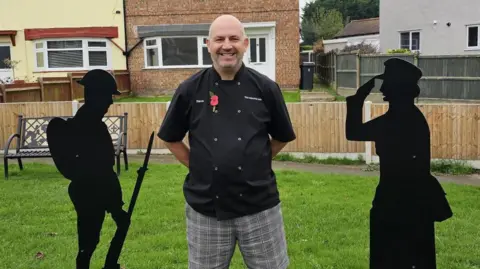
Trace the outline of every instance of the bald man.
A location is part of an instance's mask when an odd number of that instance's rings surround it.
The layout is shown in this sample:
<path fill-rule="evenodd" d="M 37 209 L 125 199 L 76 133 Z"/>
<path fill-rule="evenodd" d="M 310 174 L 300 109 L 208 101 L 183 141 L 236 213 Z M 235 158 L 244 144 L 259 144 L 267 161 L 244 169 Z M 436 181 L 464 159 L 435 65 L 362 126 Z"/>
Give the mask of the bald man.
<path fill-rule="evenodd" d="M 271 165 L 272 158 L 284 148 L 286 144 L 296 138 L 279 85 L 267 77 L 244 65 L 243 58 L 249 44 L 242 24 L 236 17 L 224 15 L 217 18 L 211 25 L 207 46 L 213 62 L 213 66 L 198 72 L 180 84 L 174 95 L 158 134 L 178 160 L 189 169 L 184 184 L 184 189 L 189 255 L 189 269 L 221 269 L 228 268 L 237 242 L 247 267 L 251 269 L 287 268 L 289 261 L 279 194 L 276 183 L 276 177 Z M 189 132 L 189 149 L 182 141 Z"/>

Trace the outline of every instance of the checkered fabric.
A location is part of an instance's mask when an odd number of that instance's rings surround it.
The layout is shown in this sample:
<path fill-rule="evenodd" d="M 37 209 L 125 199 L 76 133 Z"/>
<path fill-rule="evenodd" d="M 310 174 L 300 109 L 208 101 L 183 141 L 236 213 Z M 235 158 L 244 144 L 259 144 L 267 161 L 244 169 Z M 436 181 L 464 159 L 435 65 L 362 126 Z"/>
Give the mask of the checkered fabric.
<path fill-rule="evenodd" d="M 247 269 L 283 269 L 287 268 L 289 261 L 282 214 L 281 209 L 281 204 L 256 214 L 246 216 L 230 220 L 222 221 L 218 221 L 214 218 L 208 217 L 198 213 L 187 204 L 185 208 L 186 212 L 187 234 L 189 257 L 189 269 L 225 269 L 229 267 L 235 248 L 237 241 Z"/>

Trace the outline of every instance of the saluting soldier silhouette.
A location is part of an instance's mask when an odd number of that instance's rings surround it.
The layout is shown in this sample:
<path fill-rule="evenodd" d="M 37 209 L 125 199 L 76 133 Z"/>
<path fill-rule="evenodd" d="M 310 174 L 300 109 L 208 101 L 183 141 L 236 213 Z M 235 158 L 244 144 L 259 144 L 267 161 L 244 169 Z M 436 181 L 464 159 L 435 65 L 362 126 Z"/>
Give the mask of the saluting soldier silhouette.
<path fill-rule="evenodd" d="M 436 260 L 434 222 L 444 221 L 453 215 L 442 188 L 437 180 L 430 172 L 430 130 L 425 117 L 415 104 L 414 99 L 419 96 L 420 90 L 418 84 L 423 72 L 411 63 L 397 58 L 393 58 L 385 61 L 385 72 L 373 78 L 359 88 L 355 95 L 347 97 L 346 136 L 348 140 L 359 141 L 374 141 L 377 154 L 380 160 L 380 178 L 370 212 L 370 269 L 436 269 Z M 379 90 L 384 96 L 384 100 L 390 102 L 387 113 L 362 124 L 362 108 L 365 100 L 374 86 L 374 79 L 384 80 Z"/>
<path fill-rule="evenodd" d="M 112 95 L 119 95 L 114 77 L 109 73 L 103 70 L 91 70 L 79 82 L 84 88 L 84 103 L 73 118 L 67 121 L 57 118 L 50 122 L 47 131 L 47 136 L 54 161 L 57 167 L 63 175 L 71 181 L 68 192 L 77 214 L 78 246 L 78 253 L 76 259 L 76 269 L 89 269 L 91 258 L 99 242 L 101 229 L 107 212 L 110 213 L 117 226 L 117 231 L 110 245 L 116 247 L 116 242 L 126 235 L 130 221 L 127 212 L 123 209 L 122 190 L 117 176 L 113 168 L 115 162 L 114 157 L 114 150 L 112 140 L 106 125 L 102 120 L 113 101 Z M 120 265 L 116 264 L 106 264 L 105 268 L 120 268 Z"/>

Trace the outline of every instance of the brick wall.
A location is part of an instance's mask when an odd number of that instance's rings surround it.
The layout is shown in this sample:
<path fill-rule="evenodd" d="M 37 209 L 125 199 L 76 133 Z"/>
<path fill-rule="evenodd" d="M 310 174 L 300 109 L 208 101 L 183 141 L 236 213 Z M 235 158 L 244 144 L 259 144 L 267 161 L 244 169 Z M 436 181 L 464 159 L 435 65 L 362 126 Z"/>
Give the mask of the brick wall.
<path fill-rule="evenodd" d="M 230 14 L 235 16 L 243 22 L 255 22 L 276 21 L 276 80 L 282 88 L 298 88 L 300 76 L 299 63 L 299 0 L 248 0 L 242 1 L 220 0 L 126 0 L 128 48 L 133 47 L 138 41 L 136 30 L 137 25 L 178 24 L 210 23 L 218 16 L 224 14 Z M 132 91 L 141 94 L 155 94 L 173 91 L 179 83 L 198 70 L 190 68 L 180 69 L 144 70 L 144 50 L 141 43 L 132 52 L 129 59 L 131 77 Z"/>

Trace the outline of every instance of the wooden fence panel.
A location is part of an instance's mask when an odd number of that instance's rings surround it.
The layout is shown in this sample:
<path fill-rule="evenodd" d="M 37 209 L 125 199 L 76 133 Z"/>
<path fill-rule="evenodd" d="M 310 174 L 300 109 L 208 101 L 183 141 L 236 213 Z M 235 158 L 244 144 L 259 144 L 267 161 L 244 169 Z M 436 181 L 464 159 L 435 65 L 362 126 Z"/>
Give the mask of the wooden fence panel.
<path fill-rule="evenodd" d="M 406 60 L 419 67 L 423 72 L 423 76 L 419 82 L 421 90 L 420 97 L 425 98 L 480 100 L 480 55 L 442 55 L 438 56 L 406 54 L 367 54 L 341 53 L 336 56 L 336 60 L 334 68 L 336 72 L 336 78 L 335 80 L 337 88 L 351 89 L 356 88 L 366 82 L 374 76 L 384 72 L 384 67 L 383 63 L 387 60 L 394 57 Z M 381 83 L 378 83 L 372 92 L 377 93 Z"/>
<path fill-rule="evenodd" d="M 47 101 L 68 101 L 72 100 L 71 96 L 70 81 L 65 79 L 60 79 L 62 80 L 56 79 L 58 80 L 51 81 L 47 80 L 45 81 L 41 81 L 40 84 L 43 89 L 41 89 L 41 94 L 43 94 L 42 99 L 42 100 Z"/>
<path fill-rule="evenodd" d="M 417 105 L 424 115 L 429 125 L 431 141 L 431 159 L 438 159 L 480 160 L 480 120 L 480 105 L 476 104 L 421 104 Z M 386 113 L 388 106 L 387 104 L 372 104 L 372 119 Z M 377 156 L 375 149 L 374 143 L 372 143 L 372 155 Z"/>
<path fill-rule="evenodd" d="M 84 95 L 82 86 L 77 83 L 85 74 L 85 72 L 81 72 L 77 73 L 68 73 L 66 77 L 43 77 L 39 78 L 38 82 L 30 83 L 22 83 L 22 82 L 4 85 L 0 85 L 0 103 L 5 102 L 5 103 L 24 102 L 59 101 L 82 100 Z M 117 87 L 123 96 L 130 94 L 130 80 L 129 73 L 124 70 L 118 70 L 113 72 L 117 83 Z"/>
<path fill-rule="evenodd" d="M 126 111 L 128 114 L 128 121 L 127 125 L 128 137 L 128 148 L 135 149 L 146 149 L 148 145 L 148 142 L 151 132 L 154 131 L 156 135 L 163 120 L 166 113 L 167 103 L 114 103 L 109 110 L 108 115 L 123 115 Z M 165 149 L 165 145 L 160 139 L 156 138 L 152 146 L 153 149 Z"/>
<path fill-rule="evenodd" d="M 336 57 L 336 80 L 337 88 L 341 88 L 352 89 L 357 88 L 357 54 L 338 54 Z"/>
<path fill-rule="evenodd" d="M 289 152 L 318 153 L 365 153 L 365 142 L 346 141 L 345 134 L 346 106 L 344 102 L 317 102 L 313 103 L 286 103 L 297 136 L 296 140 L 286 146 L 284 151 Z M 480 160 L 480 104 L 446 104 L 418 104 L 419 109 L 424 113 L 430 128 L 431 138 L 431 159 Z M 123 115 L 126 111 L 128 115 L 128 149 L 145 149 L 148 143 L 149 136 L 152 131 L 156 134 L 164 118 L 167 108 L 167 103 L 114 103 L 107 115 Z M 72 102 L 27 102 L 25 103 L 12 103 L 0 104 L 0 142 L 4 145 L 10 135 L 16 132 L 18 115 L 22 114 L 26 117 L 32 117 L 72 115 Z M 388 108 L 388 104 L 370 104 L 371 108 L 370 118 L 373 119 L 385 113 Z M 160 139 L 155 138 L 153 149 L 165 149 L 165 145 Z M 372 142 L 372 155 L 376 156 L 374 144 Z M 188 144 L 187 137 L 183 140 Z"/>
<path fill-rule="evenodd" d="M 5 91 L 4 89 L 5 99 L 5 103 L 31 102 L 41 102 L 41 89 L 39 83 L 26 83 L 24 84 L 9 84 L 5 85 Z"/>
<path fill-rule="evenodd" d="M 284 151 L 297 152 L 324 153 L 363 153 L 365 150 L 365 144 L 361 142 L 347 141 L 345 135 L 346 104 L 342 102 L 326 102 L 322 103 L 287 103 L 287 105 L 297 139 L 286 146 Z"/>
<path fill-rule="evenodd" d="M 336 55 L 334 51 L 330 51 L 332 52 L 324 53 L 319 53 L 315 55 L 315 72 L 321 83 L 324 84 L 328 85 L 332 84 L 335 80 L 335 65 Z"/>
<path fill-rule="evenodd" d="M 423 76 L 419 83 L 421 90 L 420 96 L 428 98 L 468 99 L 480 99 L 480 55 L 469 55 L 467 56 L 422 56 L 418 57 L 418 66 L 423 72 Z"/>

